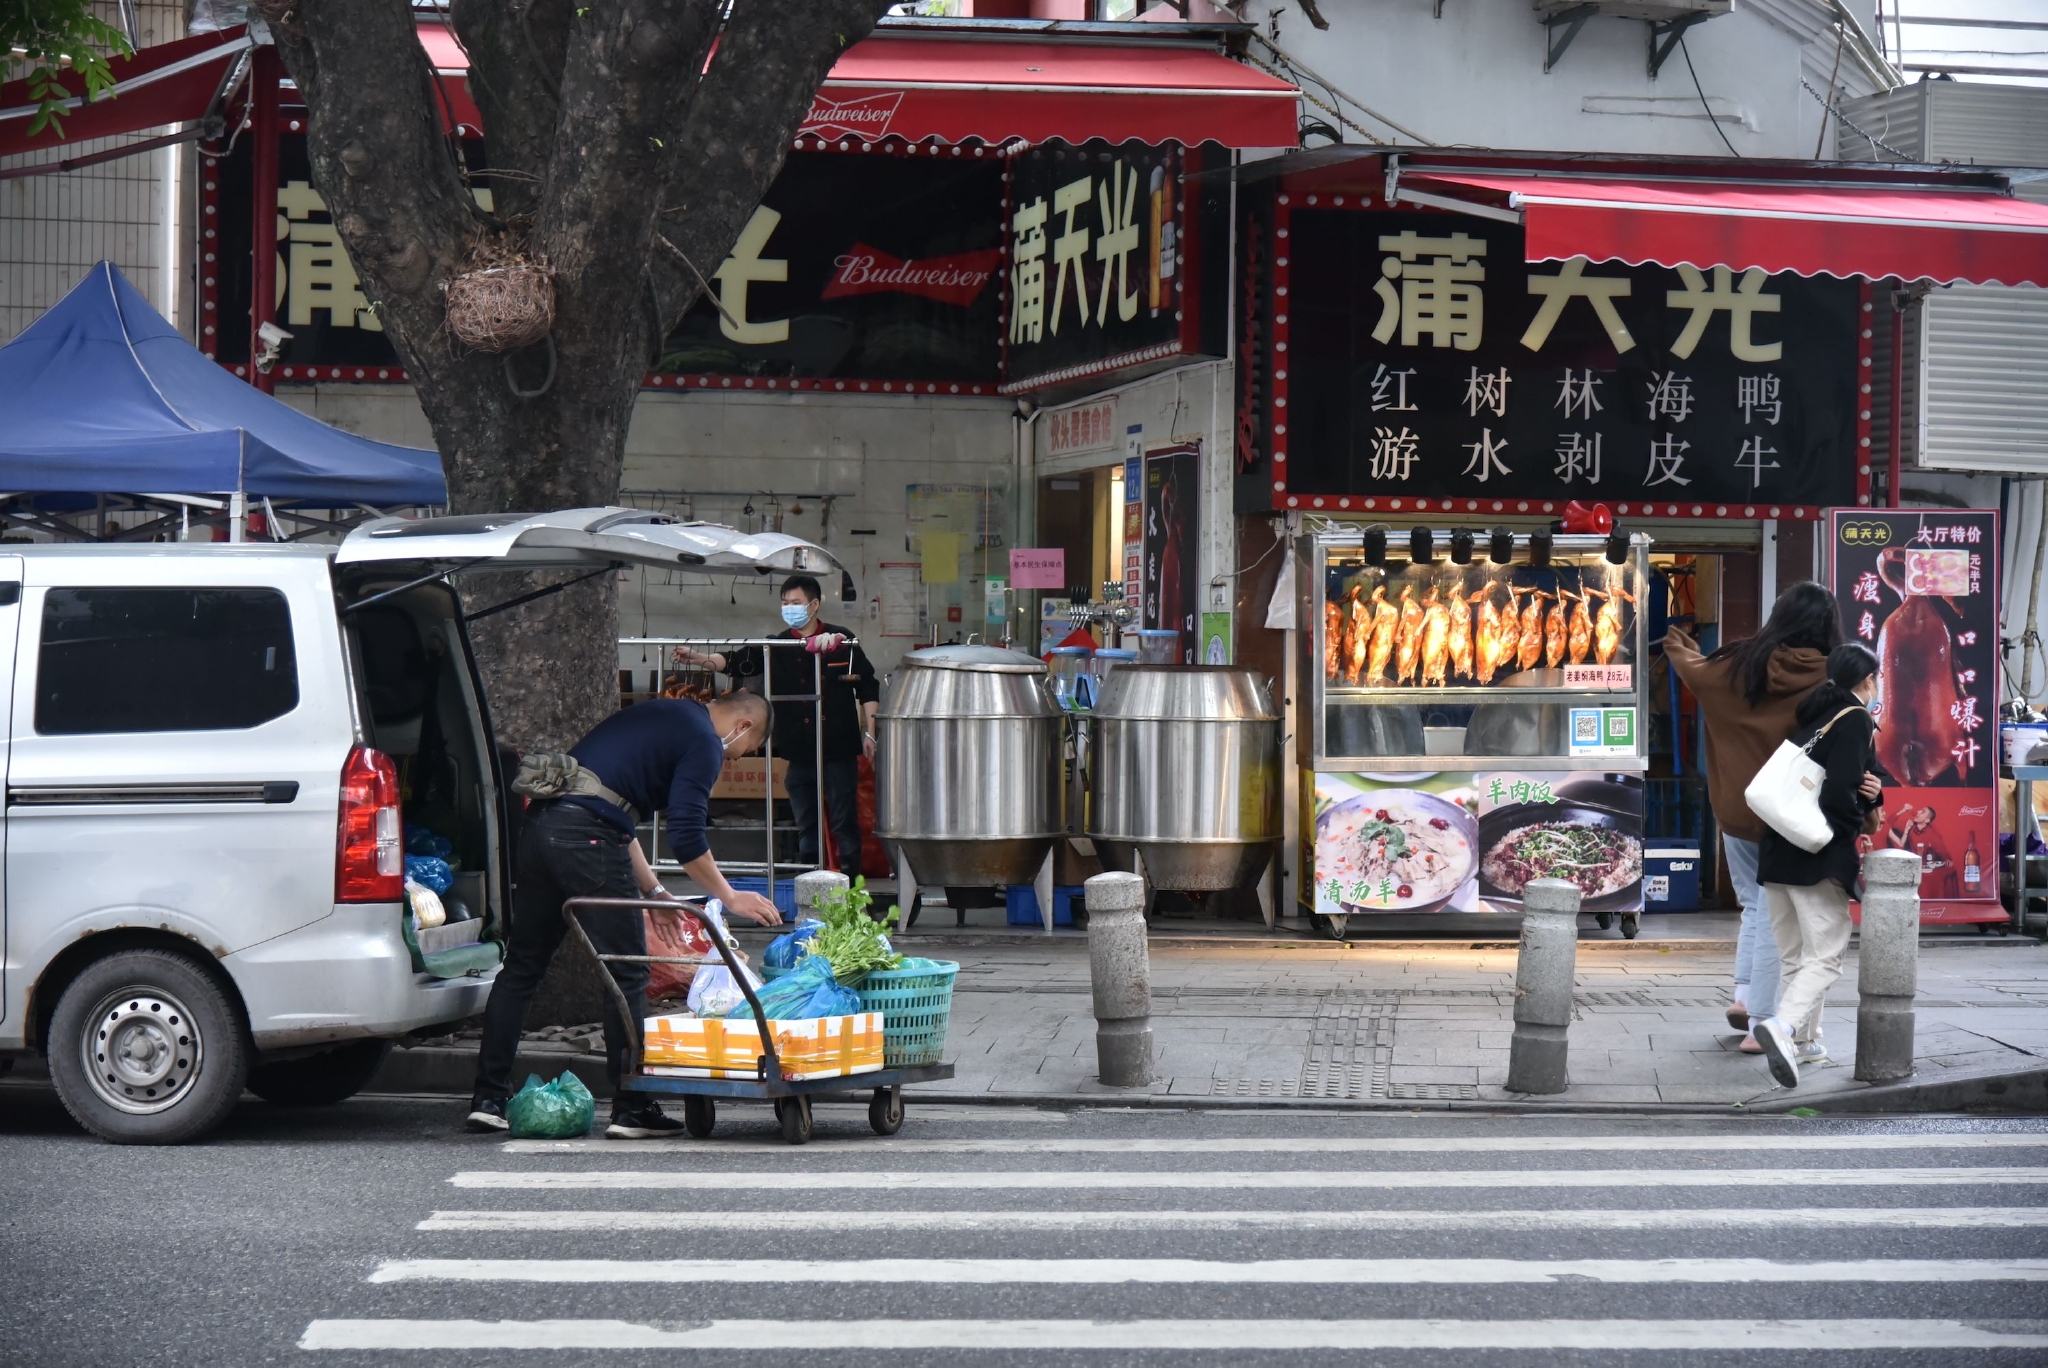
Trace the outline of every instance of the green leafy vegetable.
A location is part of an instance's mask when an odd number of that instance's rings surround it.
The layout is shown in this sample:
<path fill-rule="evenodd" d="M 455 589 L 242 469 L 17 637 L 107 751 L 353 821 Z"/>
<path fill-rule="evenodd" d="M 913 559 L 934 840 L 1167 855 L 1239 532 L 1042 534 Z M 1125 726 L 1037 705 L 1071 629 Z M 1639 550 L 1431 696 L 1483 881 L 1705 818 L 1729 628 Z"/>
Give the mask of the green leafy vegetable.
<path fill-rule="evenodd" d="M 900 916 L 897 908 L 892 906 L 879 920 L 869 914 L 872 896 L 865 888 L 864 878 L 857 878 L 847 891 L 818 898 L 813 909 L 825 926 L 809 943 L 809 954 L 823 957 L 830 963 L 834 977 L 841 984 L 852 985 L 874 970 L 896 968 L 903 958 L 889 947 L 885 929 Z"/>

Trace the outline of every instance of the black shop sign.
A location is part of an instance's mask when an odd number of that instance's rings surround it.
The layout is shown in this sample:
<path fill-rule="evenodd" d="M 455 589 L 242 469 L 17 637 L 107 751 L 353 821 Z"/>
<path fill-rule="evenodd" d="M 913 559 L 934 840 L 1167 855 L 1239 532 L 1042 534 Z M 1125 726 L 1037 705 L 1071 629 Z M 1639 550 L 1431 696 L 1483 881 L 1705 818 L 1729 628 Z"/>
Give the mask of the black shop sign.
<path fill-rule="evenodd" d="M 1012 158 L 1007 227 L 1009 248 L 1005 388 L 1019 390 L 1051 386 L 1136 367 L 1172 364 L 1172 357 L 1221 352 L 1220 318 L 1205 321 L 1204 296 L 1222 299 L 1227 261 L 1222 252 L 1203 252 L 1204 239 L 1225 232 L 1224 201 L 1214 189 L 1183 179 L 1201 160 L 1201 150 L 1134 142 L 1120 145 L 1095 142 L 1075 147 L 1050 142 Z"/>
<path fill-rule="evenodd" d="M 1287 452 L 1273 479 L 1279 506 L 1302 495 L 1405 495 L 1809 505 L 1855 503 L 1858 465 L 1859 286 L 1831 277 L 1567 261 L 1526 264 L 1520 226 L 1457 215 L 1296 209 L 1288 225 L 1288 296 L 1274 305 L 1291 316 L 1283 407 L 1272 409 L 1276 448 Z"/>
<path fill-rule="evenodd" d="M 701 299 L 665 341 L 657 372 L 775 376 L 995 381 L 1001 360 L 1002 170 L 993 157 L 969 160 L 793 153 L 725 261 L 710 273 L 711 295 Z M 303 135 L 280 137 L 277 322 L 294 335 L 282 348 L 281 364 L 396 368 L 397 357 L 342 247 L 324 201 L 313 184 Z M 247 138 L 218 169 L 219 264 L 215 355 L 226 362 L 246 361 L 252 253 L 249 209 L 253 166 Z M 474 170 L 482 170 L 482 144 L 464 144 Z M 475 194 L 489 208 L 488 178 L 479 176 Z"/>

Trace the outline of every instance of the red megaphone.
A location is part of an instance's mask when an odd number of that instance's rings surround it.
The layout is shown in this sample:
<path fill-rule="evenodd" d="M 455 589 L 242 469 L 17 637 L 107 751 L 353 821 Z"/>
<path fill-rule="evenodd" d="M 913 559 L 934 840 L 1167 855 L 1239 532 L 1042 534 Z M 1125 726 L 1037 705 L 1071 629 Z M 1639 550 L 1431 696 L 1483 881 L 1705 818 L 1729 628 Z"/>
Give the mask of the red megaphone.
<path fill-rule="evenodd" d="M 1566 533 L 1588 533 L 1604 535 L 1612 531 L 1614 524 L 1614 516 L 1609 506 L 1603 503 L 1597 503 L 1590 506 L 1575 500 L 1567 504 L 1562 517 L 1562 530 Z"/>

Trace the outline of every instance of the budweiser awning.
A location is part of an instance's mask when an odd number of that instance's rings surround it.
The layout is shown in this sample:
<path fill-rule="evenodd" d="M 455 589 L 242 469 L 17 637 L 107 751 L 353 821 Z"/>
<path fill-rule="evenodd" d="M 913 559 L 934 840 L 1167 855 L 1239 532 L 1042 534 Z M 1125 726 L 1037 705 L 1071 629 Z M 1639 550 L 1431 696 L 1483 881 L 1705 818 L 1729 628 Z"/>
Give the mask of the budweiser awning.
<path fill-rule="evenodd" d="M 869 37 L 846 52 L 832 68 L 799 133 L 824 140 L 899 138 L 911 142 L 1081 141 L 1215 143 L 1234 148 L 1297 146 L 1297 88 L 1203 46 L 1157 41 L 1117 43 L 987 40 L 890 35 Z M 419 33 L 435 69 L 446 79 L 457 123 L 479 122 L 466 87 L 467 56 L 446 27 L 423 23 Z"/>
<path fill-rule="evenodd" d="M 958 39 L 892 35 L 869 37 L 838 60 L 815 100 L 800 133 L 829 139 L 897 137 L 916 142 L 1090 141 L 1200 144 L 1211 141 L 1233 148 L 1297 146 L 1297 89 L 1206 47 L 1152 41 L 1121 44 Z"/>
<path fill-rule="evenodd" d="M 1980 189 L 1939 187 L 1933 172 L 1922 185 L 1896 185 L 1847 182 L 1555 175 L 1532 171 L 1403 169 L 1397 174 L 1399 200 L 1521 221 L 1526 234 L 1526 258 L 1531 261 L 1587 259 L 1707 267 L 1961 283 L 2048 286 L 2048 207 Z"/>
<path fill-rule="evenodd" d="M 79 144 L 85 140 L 117 136 L 200 119 L 206 114 L 231 62 L 251 44 L 244 31 L 240 29 L 206 33 L 138 50 L 132 57 L 115 59 L 110 64 L 117 85 L 94 102 L 85 101 L 83 80 L 68 70 L 59 77 L 72 96 L 63 103 L 62 136 L 49 127 L 30 138 L 28 131 L 38 112 L 38 104 L 29 97 L 26 78 L 0 86 L 0 157 Z"/>

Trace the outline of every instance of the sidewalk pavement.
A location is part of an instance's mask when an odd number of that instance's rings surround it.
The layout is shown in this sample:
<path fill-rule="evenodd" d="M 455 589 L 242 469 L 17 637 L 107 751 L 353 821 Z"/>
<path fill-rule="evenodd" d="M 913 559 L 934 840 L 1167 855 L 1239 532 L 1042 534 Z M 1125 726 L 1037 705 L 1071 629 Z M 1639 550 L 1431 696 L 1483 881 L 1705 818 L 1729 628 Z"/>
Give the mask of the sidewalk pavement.
<path fill-rule="evenodd" d="M 1648 918 L 1640 941 L 1582 940 L 1577 965 L 1577 1015 L 1570 1028 L 1570 1090 L 1544 1099 L 1506 1092 L 1516 953 L 1512 941 L 1383 941 L 1155 936 L 1150 950 L 1157 1079 L 1146 1089 L 1116 1089 L 1097 1083 L 1086 936 L 911 934 L 901 948 L 960 962 L 947 1054 L 958 1072 L 951 1082 L 917 1090 L 933 1099 L 1080 1104 L 1190 1105 L 1200 1101 L 1370 1108 L 1502 1104 L 1788 1108 L 1946 1110 L 1972 1105 L 2038 1106 L 2048 1069 L 2048 947 L 2029 939 L 1942 935 L 1924 938 L 1920 952 L 1916 1074 L 1909 1084 L 1874 1090 L 1854 1081 L 1856 956 L 1828 998 L 1823 1036 L 1835 1063 L 1805 1070 L 1796 1092 L 1775 1087 L 1760 1056 L 1741 1055 L 1727 1021 L 1734 918 Z M 376 1090 L 427 1090 L 413 1079 L 443 1049 L 397 1053 Z M 555 1045 L 586 1076 L 602 1062 Z"/>

